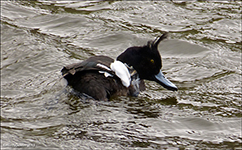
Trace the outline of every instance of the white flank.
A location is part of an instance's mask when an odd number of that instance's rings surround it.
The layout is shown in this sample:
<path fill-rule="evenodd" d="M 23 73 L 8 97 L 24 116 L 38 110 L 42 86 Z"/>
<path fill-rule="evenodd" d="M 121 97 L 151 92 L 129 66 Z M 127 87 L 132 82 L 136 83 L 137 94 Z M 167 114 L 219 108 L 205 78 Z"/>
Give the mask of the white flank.
<path fill-rule="evenodd" d="M 110 68 L 109 68 L 106 66 L 102 64 L 97 64 L 98 67 L 105 69 L 109 71 L 111 71 Z"/>
<path fill-rule="evenodd" d="M 135 78 L 137 79 L 133 79 L 131 82 L 131 86 L 132 84 L 133 86 L 134 87 L 136 91 L 140 91 L 139 90 L 140 79 L 139 78 Z"/>
<path fill-rule="evenodd" d="M 112 71 L 114 71 L 117 76 L 121 79 L 122 83 L 125 87 L 129 87 L 130 86 L 131 78 L 130 74 L 127 68 L 122 62 L 118 61 L 113 61 L 115 62 L 111 63 L 110 67 Z"/>

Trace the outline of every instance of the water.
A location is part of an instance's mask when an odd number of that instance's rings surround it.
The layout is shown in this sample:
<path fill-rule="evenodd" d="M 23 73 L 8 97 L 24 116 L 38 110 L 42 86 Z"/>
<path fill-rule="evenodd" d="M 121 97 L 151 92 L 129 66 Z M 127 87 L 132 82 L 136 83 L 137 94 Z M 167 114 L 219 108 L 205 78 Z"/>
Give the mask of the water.
<path fill-rule="evenodd" d="M 241 18 L 241 2 L 181 2 L 159 1 L 152 2 L 122 1 L 107 2 L 99 1 L 50 1 L 41 0 L 37 1 L 1 1 L 1 114 L 1 149 L 8 149 L 113 149 L 242 149 L 241 123 Z M 115 58 L 128 47 L 143 45 L 149 40 L 153 40 L 156 36 L 160 35 L 165 31 L 170 31 L 170 38 L 159 45 L 159 49 L 162 56 L 164 73 L 180 90 L 176 92 L 168 91 L 154 82 L 146 81 L 147 90 L 141 93 L 138 98 L 128 97 L 117 97 L 108 102 L 100 102 L 84 97 L 80 99 L 70 94 L 61 79 L 60 71 L 63 66 L 101 54 Z"/>

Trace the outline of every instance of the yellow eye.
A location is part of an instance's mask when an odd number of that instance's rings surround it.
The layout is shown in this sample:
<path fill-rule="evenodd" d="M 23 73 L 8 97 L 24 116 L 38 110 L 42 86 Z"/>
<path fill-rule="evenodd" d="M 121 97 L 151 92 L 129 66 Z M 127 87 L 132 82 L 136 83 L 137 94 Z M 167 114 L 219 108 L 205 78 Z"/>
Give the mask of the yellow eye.
<path fill-rule="evenodd" d="M 150 61 L 153 65 L 154 61 L 152 58 Z"/>

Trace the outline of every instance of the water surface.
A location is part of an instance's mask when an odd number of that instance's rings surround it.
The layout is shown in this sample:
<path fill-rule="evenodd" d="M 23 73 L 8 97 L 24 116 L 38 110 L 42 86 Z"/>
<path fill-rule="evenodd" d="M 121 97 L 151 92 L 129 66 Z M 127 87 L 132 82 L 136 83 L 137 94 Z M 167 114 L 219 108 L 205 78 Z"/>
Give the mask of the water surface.
<path fill-rule="evenodd" d="M 76 149 L 193 149 L 241 149 L 242 140 L 241 131 L 241 26 L 241 2 L 207 2 L 133 1 L 115 1 L 111 2 L 95 1 L 51 1 L 40 0 L 36 1 L 1 1 L 1 114 L 1 149 L 8 149 Z M 139 97 L 117 97 L 108 102 L 99 102 L 86 97 L 80 99 L 69 93 L 62 80 L 60 70 L 66 65 L 84 60 L 95 55 L 106 55 L 115 58 L 128 47 L 145 45 L 148 40 L 152 40 L 166 31 L 170 31 L 170 37 L 158 46 L 163 59 L 163 70 L 168 78 L 179 87 L 179 91 L 175 92 L 169 91 L 154 82 L 146 81 L 147 90 L 141 93 Z"/>

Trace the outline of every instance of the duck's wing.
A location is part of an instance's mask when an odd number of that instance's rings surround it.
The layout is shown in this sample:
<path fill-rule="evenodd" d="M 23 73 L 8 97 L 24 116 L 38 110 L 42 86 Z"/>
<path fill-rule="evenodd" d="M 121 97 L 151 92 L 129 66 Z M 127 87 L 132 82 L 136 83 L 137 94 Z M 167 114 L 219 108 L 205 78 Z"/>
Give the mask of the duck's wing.
<path fill-rule="evenodd" d="M 79 63 L 75 63 L 64 67 L 63 68 L 61 71 L 63 76 L 64 77 L 69 74 L 74 75 L 78 72 L 90 70 L 102 71 L 107 72 L 112 75 L 115 74 L 111 69 L 110 66 L 114 61 L 115 60 L 111 58 L 106 56 L 93 56 L 95 57 L 91 57 L 88 59 Z"/>

